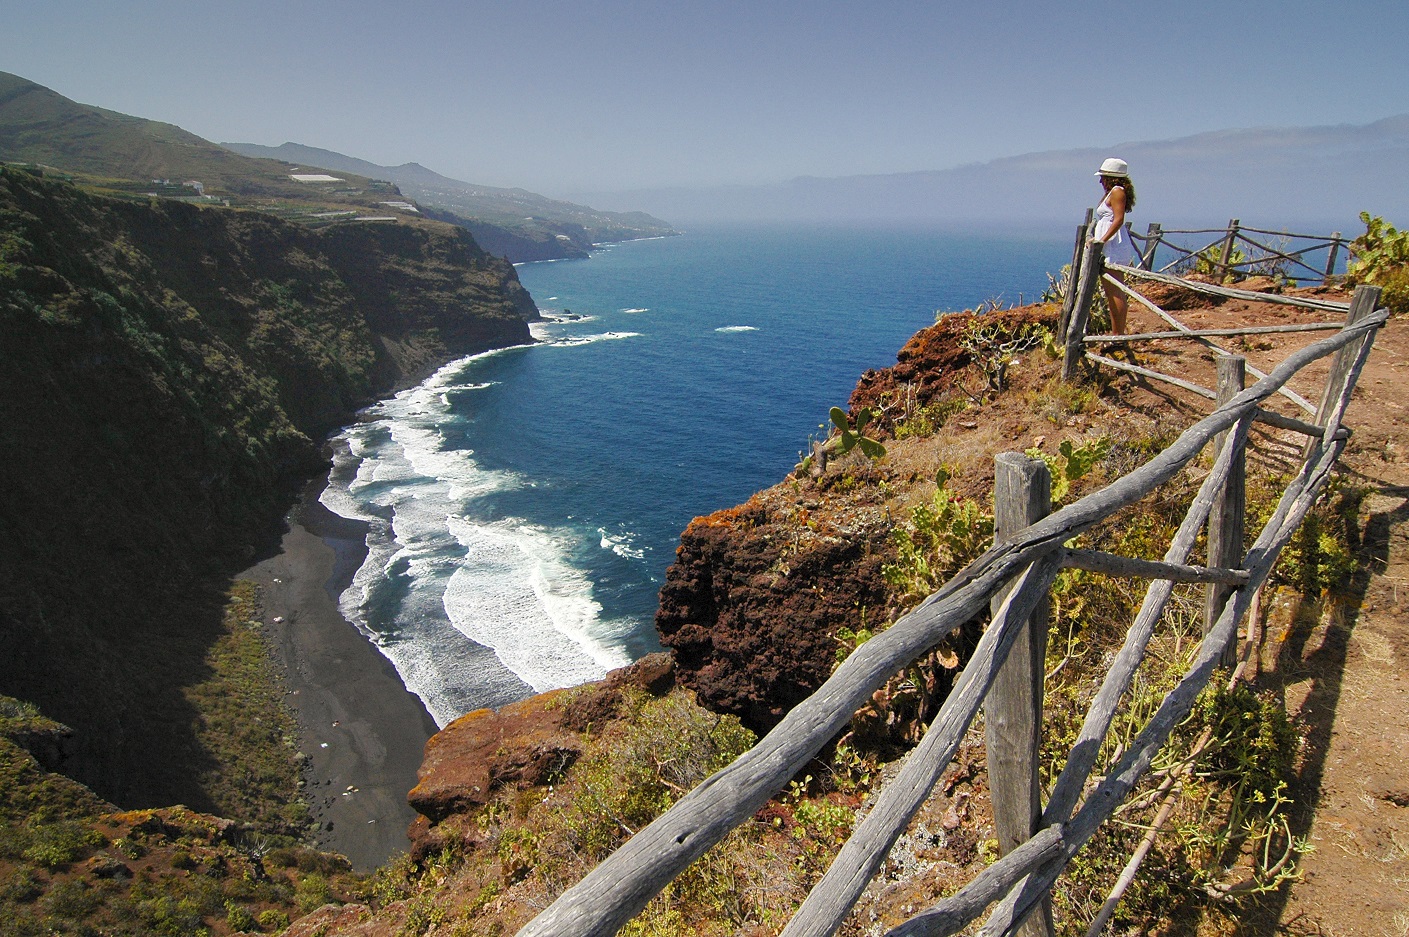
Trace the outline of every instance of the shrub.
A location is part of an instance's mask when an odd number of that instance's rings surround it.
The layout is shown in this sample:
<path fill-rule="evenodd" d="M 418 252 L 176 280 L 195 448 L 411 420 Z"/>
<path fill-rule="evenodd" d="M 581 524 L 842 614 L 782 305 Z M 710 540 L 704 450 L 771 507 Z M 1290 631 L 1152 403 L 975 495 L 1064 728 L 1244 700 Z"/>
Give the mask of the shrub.
<path fill-rule="evenodd" d="M 1409 311 L 1409 231 L 1400 231 L 1377 216 L 1371 217 L 1368 212 L 1360 212 L 1360 219 L 1366 226 L 1366 231 L 1349 245 L 1354 257 L 1347 266 L 1348 279 L 1351 283 L 1377 285 L 1383 289 L 1382 301 L 1395 315 Z"/>

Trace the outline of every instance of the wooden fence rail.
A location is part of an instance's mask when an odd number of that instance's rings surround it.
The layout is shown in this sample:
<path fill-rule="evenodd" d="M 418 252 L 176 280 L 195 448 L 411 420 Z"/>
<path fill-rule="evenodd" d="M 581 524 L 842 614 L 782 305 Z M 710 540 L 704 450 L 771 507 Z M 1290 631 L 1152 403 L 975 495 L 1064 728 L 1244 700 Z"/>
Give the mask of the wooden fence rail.
<path fill-rule="evenodd" d="M 1060 871 L 1132 790 L 1229 648 L 1253 594 L 1315 499 L 1345 441 L 1340 421 L 1384 311 L 1373 311 L 1343 325 L 1337 333 L 1298 350 L 1246 390 L 1228 389 L 1216 408 L 1148 462 L 1096 492 L 1041 519 L 1002 526 L 993 546 L 890 628 L 859 646 L 819 689 L 737 761 L 711 776 L 618 849 L 518 933 L 522 935 L 612 935 L 644 908 L 650 899 L 733 828 L 747 821 L 830 741 L 876 689 L 955 630 L 992 608 L 992 621 L 924 738 L 894 779 L 873 798 L 871 808 L 783 933 L 788 937 L 834 934 L 948 764 L 996 679 L 1026 688 L 1021 713 L 1003 717 L 1010 755 L 1032 746 L 1024 738 L 1041 713 L 1040 682 L 1032 682 L 1033 657 L 1042 667 L 1033 619 L 1062 565 L 1101 566 L 1109 574 L 1155 578 L 1039 818 L 1033 799 L 1033 762 L 1011 757 L 998 808 L 1016 817 L 1024 838 L 960 892 L 895 929 L 892 934 L 952 934 L 1000 901 L 984 932 L 1013 935 L 1045 902 Z M 1306 365 L 1330 354 L 1339 355 L 1314 424 L 1297 422 L 1310 439 L 1302 470 L 1283 495 L 1274 515 L 1247 553 L 1228 538 L 1227 559 L 1191 567 L 1188 562 L 1214 505 L 1228 505 L 1250 424 L 1268 412 L 1261 406 Z M 1211 622 L 1195 663 L 1116 767 L 1083 802 L 1081 796 L 1119 701 L 1127 690 L 1175 582 L 1194 579 L 1230 590 Z M 1226 440 L 1161 564 L 1065 548 L 1065 543 L 1165 484 L 1222 433 Z M 1078 295 L 1063 328 L 1083 348 L 1085 313 Z M 1093 290 L 1101 256 L 1099 250 L 1085 252 L 1081 290 Z M 999 461 L 1022 470 L 1023 455 L 1006 453 Z M 1049 925 L 1040 913 L 1026 932 L 1043 934 Z M 1016 500 L 1036 501 L 1031 487 L 1017 486 Z M 1040 487 L 1041 468 L 1022 473 Z M 989 701 L 990 716 L 1010 703 Z"/>
<path fill-rule="evenodd" d="M 1141 267 L 1145 270 L 1167 272 L 1202 260 L 1211 272 L 1217 272 L 1220 279 L 1255 273 L 1261 268 L 1268 272 L 1276 270 L 1294 280 L 1315 279 L 1325 284 L 1333 278 L 1342 249 L 1349 250 L 1351 241 L 1338 232 L 1325 236 L 1259 229 L 1241 225 L 1240 220 L 1235 218 L 1224 229 L 1165 229 L 1158 223 L 1151 223 L 1143 235 L 1130 231 L 1133 239 L 1140 244 Z M 1172 235 L 1211 235 L 1216 237 L 1202 246 L 1190 248 L 1171 239 Z M 1309 242 L 1295 249 L 1265 243 L 1250 235 Z M 1156 253 L 1161 246 L 1174 252 L 1175 258 L 1160 269 L 1155 266 Z M 1326 251 L 1323 265 L 1313 267 L 1305 258 L 1320 251 Z M 1252 249 L 1242 260 L 1235 260 L 1240 244 Z"/>

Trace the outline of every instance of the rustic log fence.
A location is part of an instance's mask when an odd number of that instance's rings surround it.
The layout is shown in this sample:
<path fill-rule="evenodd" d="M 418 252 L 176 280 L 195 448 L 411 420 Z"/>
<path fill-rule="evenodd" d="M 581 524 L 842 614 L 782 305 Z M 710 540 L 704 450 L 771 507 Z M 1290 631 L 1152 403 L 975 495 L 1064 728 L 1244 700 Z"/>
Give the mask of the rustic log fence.
<path fill-rule="evenodd" d="M 955 934 L 997 903 L 983 932 L 990 935 L 1050 934 L 1050 889 L 1064 868 L 1131 792 L 1235 644 L 1237 628 L 1281 551 L 1314 503 L 1348 437 L 1342 418 L 1385 311 L 1376 309 L 1379 289 L 1362 286 L 1351 305 L 1321 304 L 1348 314 L 1335 333 L 1296 351 L 1244 390 L 1238 362 L 1222 366 L 1215 408 L 1151 460 L 1102 489 L 1048 515 L 1047 466 L 1016 452 L 997 456 L 994 545 L 915 609 L 855 650 L 827 681 L 749 751 L 707 779 L 634 836 L 521 930 L 520 936 L 614 934 L 693 861 L 750 818 L 838 734 L 876 689 L 955 630 L 988 611 L 992 620 L 918 747 L 875 798 L 830 867 L 782 933 L 786 937 L 834 934 L 947 767 L 983 704 L 994 810 L 1002 857 L 962 889 L 889 932 L 890 937 Z M 1153 581 L 1091 708 L 1044 807 L 1035 763 L 1042 708 L 1046 592 L 1064 565 Z M 1177 582 L 1209 583 L 1205 634 L 1192 665 L 1123 756 L 1091 793 L 1082 796 L 1120 701 L 1127 692 Z M 1217 447 L 1212 466 L 1161 562 L 1067 548 L 1064 544 L 1168 482 L 1212 443 Z M 1307 436 L 1303 464 L 1250 549 L 1242 547 L 1243 460 L 1249 428 L 1258 420 Z M 1308 364 L 1330 354 L 1336 358 L 1312 422 L 1283 417 L 1262 406 Z M 1081 284 L 1063 319 L 1069 350 L 1084 348 L 1084 322 L 1101 264 L 1099 249 L 1083 251 Z M 1190 564 L 1200 533 L 1215 518 L 1205 564 Z"/>
<path fill-rule="evenodd" d="M 1338 231 L 1328 236 L 1259 229 L 1245 226 L 1234 217 L 1224 229 L 1165 229 L 1158 223 L 1150 223 L 1144 235 L 1131 231 L 1134 241 L 1142 245 L 1138 251 L 1143 269 L 1162 272 L 1176 271 L 1201 261 L 1220 279 L 1238 278 L 1260 272 L 1277 273 L 1294 280 L 1314 279 L 1326 284 L 1334 277 L 1343 250 L 1348 250 L 1351 242 Z M 1214 239 L 1200 246 L 1190 247 L 1173 238 L 1214 235 Z M 1174 254 L 1174 259 L 1159 268 L 1155 267 L 1156 256 L 1161 245 Z M 1324 251 L 1324 258 L 1317 267 L 1307 262 L 1308 258 Z M 1257 237 L 1281 239 L 1281 245 L 1265 244 Z M 1291 241 L 1301 245 L 1291 250 Z M 1250 249 L 1243 254 L 1242 247 Z"/>

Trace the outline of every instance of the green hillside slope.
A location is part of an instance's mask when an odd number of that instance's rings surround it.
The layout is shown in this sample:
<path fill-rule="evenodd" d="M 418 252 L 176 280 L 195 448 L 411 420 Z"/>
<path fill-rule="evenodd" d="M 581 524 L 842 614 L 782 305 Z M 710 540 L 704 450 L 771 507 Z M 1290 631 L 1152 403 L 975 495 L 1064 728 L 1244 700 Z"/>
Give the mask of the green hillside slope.
<path fill-rule="evenodd" d="M 206 652 L 222 628 L 218 573 L 248 560 L 259 541 L 273 531 L 296 486 L 321 466 L 316 441 L 375 395 L 417 378 L 451 357 L 529 340 L 526 321 L 537 313 L 508 263 L 483 253 L 464 230 L 431 223 L 339 225 L 317 231 L 263 214 L 161 201 L 145 204 L 99 197 L 21 171 L 0 169 L 0 430 L 6 468 L 0 497 L 0 693 L 31 701 L 76 730 L 79 753 L 72 773 L 106 798 L 123 806 L 206 805 L 191 778 L 211 760 L 191 728 L 200 717 L 182 691 L 200 678 Z"/>
<path fill-rule="evenodd" d="M 584 255 L 595 244 L 678 234 L 668 223 L 642 212 L 610 212 L 547 197 L 523 189 L 483 186 L 446 177 L 414 162 L 396 166 L 383 166 L 328 150 L 287 142 L 277 147 L 243 143 L 223 143 L 225 147 L 246 156 L 281 160 L 292 167 L 315 167 L 337 173 L 349 173 L 393 182 L 406 195 L 415 199 L 430 216 L 466 227 L 486 250 L 517 262 Z"/>

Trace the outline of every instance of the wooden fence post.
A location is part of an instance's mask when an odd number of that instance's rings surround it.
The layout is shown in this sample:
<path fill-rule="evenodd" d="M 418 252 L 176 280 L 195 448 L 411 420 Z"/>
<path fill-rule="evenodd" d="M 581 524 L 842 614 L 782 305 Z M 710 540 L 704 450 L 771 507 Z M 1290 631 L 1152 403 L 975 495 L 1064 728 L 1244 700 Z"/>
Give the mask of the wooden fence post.
<path fill-rule="evenodd" d="M 1359 341 L 1338 350 L 1331 359 L 1331 367 L 1318 408 L 1315 423 L 1324 428 L 1330 410 L 1335 404 L 1347 379 L 1349 371 L 1359 354 Z M 1378 286 L 1360 285 L 1353 291 L 1351 305 L 1345 320 L 1345 327 L 1353 326 L 1374 312 L 1383 291 Z M 1316 438 L 1308 438 L 1303 453 L 1307 458 L 1322 442 Z M 1368 334 L 1365 341 L 1371 340 Z"/>
<path fill-rule="evenodd" d="M 1081 267 L 1078 289 L 1065 337 L 1065 355 L 1061 379 L 1068 382 L 1074 381 L 1077 377 L 1079 365 L 1085 355 L 1084 341 L 1090 309 L 1097 283 L 1103 272 L 1103 244 L 1091 243 L 1086 246 Z"/>
<path fill-rule="evenodd" d="M 1208 566 L 1234 568 L 1241 566 L 1244 556 L 1244 525 L 1246 505 L 1246 449 L 1235 454 L 1226 485 L 1212 507 L 1208 522 Z M 1245 389 L 1246 359 L 1240 356 L 1220 356 L 1217 360 L 1217 402 L 1220 407 Z M 1206 586 L 1206 602 L 1203 634 L 1209 634 L 1220 615 L 1233 587 L 1216 583 Z M 1232 640 L 1223 650 L 1221 665 L 1230 668 L 1236 660 L 1237 638 L 1235 630 Z M 1227 443 L 1230 433 L 1225 431 L 1213 439 L 1212 455 L 1216 459 L 1223 445 Z"/>
<path fill-rule="evenodd" d="M 1331 243 L 1328 250 L 1328 258 L 1323 279 L 1323 284 L 1329 283 L 1333 276 L 1341 242 L 1341 232 L 1338 231 L 1333 233 Z"/>
<path fill-rule="evenodd" d="M 1069 271 L 1069 278 L 1063 298 L 1063 304 L 1058 323 L 1058 343 L 1064 343 L 1071 313 L 1075 301 L 1084 248 L 1094 214 L 1094 209 L 1087 208 L 1083 223 L 1077 228 L 1075 245 Z"/>
<path fill-rule="evenodd" d="M 984 702 L 987 759 L 994 823 L 1001 855 L 1009 854 L 1036 832 L 1042 809 L 1038 761 L 1042 720 L 1045 657 L 1050 603 L 1045 598 L 1022 627 Z M 1018 452 L 1002 452 L 995 457 L 994 519 L 996 542 L 1011 540 L 1025 528 L 1047 516 L 1051 507 L 1051 479 L 1047 464 Z M 1050 900 L 1022 926 L 1022 937 L 1051 937 L 1053 931 Z M 996 612 L 1013 583 L 993 596 L 990 607 Z"/>
<path fill-rule="evenodd" d="M 1153 270 L 1155 256 L 1162 234 L 1162 227 L 1160 223 L 1151 222 L 1147 227 L 1146 240 L 1146 250 L 1144 255 L 1141 259 L 1141 267 L 1146 270 Z"/>
<path fill-rule="evenodd" d="M 1222 270 L 1220 281 L 1228 279 L 1232 275 L 1231 260 L 1241 220 L 1235 218 L 1230 220 L 1228 232 L 1223 243 L 1219 264 Z"/>

